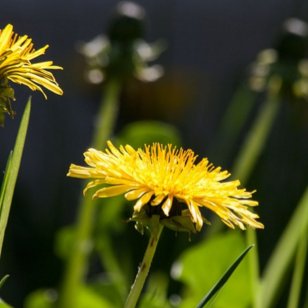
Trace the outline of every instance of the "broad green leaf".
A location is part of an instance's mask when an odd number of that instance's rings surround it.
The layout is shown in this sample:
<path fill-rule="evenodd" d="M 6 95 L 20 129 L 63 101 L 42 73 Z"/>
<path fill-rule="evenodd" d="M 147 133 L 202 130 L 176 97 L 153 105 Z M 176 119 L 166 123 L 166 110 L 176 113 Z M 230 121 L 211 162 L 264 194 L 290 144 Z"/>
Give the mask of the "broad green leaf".
<path fill-rule="evenodd" d="M 17 178 L 22 156 L 25 141 L 28 125 L 30 115 L 31 105 L 31 98 L 29 98 L 23 115 L 17 136 L 13 152 L 12 157 L 9 161 L 9 167 L 7 171 L 9 174 L 7 180 L 5 176 L 5 189 L 3 197 L 1 206 L 0 221 L 0 256 L 1 254 L 2 248 L 5 231 L 9 215 L 11 203 L 13 198 L 14 191 Z"/>
<path fill-rule="evenodd" d="M 90 288 L 86 287 L 81 287 L 75 295 L 77 300 L 77 305 L 73 308 L 106 308 L 115 307 L 111 303 L 106 300 L 96 292 Z M 26 299 L 24 306 L 26 308 L 53 308 L 57 307 L 57 303 L 58 295 L 56 291 L 52 289 L 42 289 L 34 292 L 29 295 Z"/>
<path fill-rule="evenodd" d="M 287 271 L 293 258 L 300 239 L 304 231 L 308 229 L 308 186 L 305 192 L 294 212 L 279 241 L 265 269 L 263 278 L 262 278 L 260 291 L 259 295 L 259 299 L 262 304 L 262 308 L 273 307 L 273 303 L 279 292 L 283 278 Z"/>
<path fill-rule="evenodd" d="M 176 145 L 181 145 L 181 140 L 180 135 L 174 126 L 162 122 L 154 121 L 137 121 L 139 122 L 134 122 L 128 125 L 119 133 L 118 137 L 118 141 L 122 144 L 127 143 L 134 147 L 141 147 L 145 144 L 151 144 L 154 142 L 159 142 L 165 144 L 170 143 Z"/>
<path fill-rule="evenodd" d="M 185 284 L 185 288 L 181 308 L 194 308 L 207 291 L 208 292 L 219 279 L 230 265 L 246 247 L 243 235 L 240 231 L 231 230 L 227 232 L 213 235 L 211 238 L 205 238 L 203 242 L 185 251 L 173 268 L 172 273 L 181 281 Z M 248 263 L 245 258 L 237 269 L 222 290 L 220 291 L 215 300 L 215 308 L 246 308 L 251 300 L 251 296 L 249 284 L 249 278 Z"/>
<path fill-rule="evenodd" d="M 107 300 L 102 297 L 101 295 L 94 291 L 90 288 L 86 287 L 83 287 L 77 295 L 76 295 L 78 299 L 78 304 L 76 308 L 106 308 L 115 307 L 114 305 Z"/>

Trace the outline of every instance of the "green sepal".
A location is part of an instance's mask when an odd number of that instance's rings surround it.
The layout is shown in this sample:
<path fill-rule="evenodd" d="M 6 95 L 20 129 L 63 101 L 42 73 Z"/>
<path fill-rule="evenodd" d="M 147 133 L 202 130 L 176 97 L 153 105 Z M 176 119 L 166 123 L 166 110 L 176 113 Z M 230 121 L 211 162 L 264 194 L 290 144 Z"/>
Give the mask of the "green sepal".
<path fill-rule="evenodd" d="M 13 88 L 9 85 L 7 79 L 3 79 L 5 80 L 0 81 L 0 126 L 4 126 L 5 114 L 7 114 L 12 118 L 14 117 L 15 113 L 15 112 L 12 107 L 11 102 L 15 100 L 15 97 Z"/>

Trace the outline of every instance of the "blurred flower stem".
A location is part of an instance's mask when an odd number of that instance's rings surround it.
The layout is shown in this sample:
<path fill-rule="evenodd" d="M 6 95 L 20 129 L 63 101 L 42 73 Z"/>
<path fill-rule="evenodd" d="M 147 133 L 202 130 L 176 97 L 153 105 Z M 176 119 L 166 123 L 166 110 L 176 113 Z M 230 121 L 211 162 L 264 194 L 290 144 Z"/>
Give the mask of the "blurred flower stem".
<path fill-rule="evenodd" d="M 76 307 L 77 296 L 79 287 L 82 285 L 87 269 L 89 255 L 92 248 L 92 230 L 93 230 L 96 205 L 96 202 L 92 200 L 91 196 L 87 195 L 82 199 L 75 228 L 75 241 L 70 255 L 67 262 L 63 280 L 59 303 L 59 307 L 65 308 L 70 307 Z M 90 144 L 95 148 L 101 149 L 105 145 L 107 140 L 112 133 L 115 125 L 118 111 L 118 99 L 120 91 L 120 81 L 114 78 L 109 80 L 104 87 L 104 94 L 100 109 L 97 117 L 97 121 L 92 143 Z M 110 248 L 109 256 L 112 250 Z"/>
<path fill-rule="evenodd" d="M 242 83 L 236 91 L 232 98 L 230 103 L 222 119 L 215 143 L 215 153 L 212 154 L 220 160 L 221 164 L 222 163 L 226 162 L 226 156 L 231 153 L 239 135 L 243 128 L 248 116 L 255 104 L 256 98 L 256 93 L 251 90 L 247 84 L 248 83 Z"/>
<path fill-rule="evenodd" d="M 279 94 L 282 82 L 281 78 L 277 76 L 272 76 L 269 81 L 265 100 L 261 109 L 239 153 L 235 162 L 232 174 L 234 178 L 239 178 L 242 183 L 246 183 L 253 170 L 260 155 L 264 147 L 276 115 L 279 109 Z M 258 299 L 257 295 L 260 283 L 258 257 L 257 240 L 256 233 L 254 229 L 249 228 L 246 233 L 246 237 L 247 245 L 255 244 L 255 248 L 248 257 L 250 270 L 251 284 L 251 289 L 253 301 L 253 308 L 261 308 L 261 304 Z"/>
<path fill-rule="evenodd" d="M 120 81 L 115 78 L 110 80 L 105 86 L 105 96 L 101 104 L 97 119 L 96 127 L 92 143 L 92 146 L 97 149 L 101 149 L 105 146 L 106 142 L 112 133 L 115 125 L 118 112 L 118 99 L 120 91 L 121 86 Z"/>
<path fill-rule="evenodd" d="M 151 264 L 156 250 L 157 246 L 163 227 L 159 222 L 160 218 L 159 215 L 153 215 L 151 219 L 150 228 L 150 233 L 151 233 L 149 241 L 142 262 L 139 267 L 136 277 L 126 301 L 124 308 L 132 308 L 136 307 L 136 305 L 141 293 L 146 279 L 148 275 Z"/>
<path fill-rule="evenodd" d="M 257 161 L 257 160 L 263 149 L 278 110 L 279 104 L 279 93 L 281 86 L 282 82 L 281 78 L 277 76 L 272 76 L 269 82 L 265 101 L 242 147 L 240 151 L 234 164 L 233 171 L 233 177 L 241 179 L 241 182 L 246 183 Z"/>

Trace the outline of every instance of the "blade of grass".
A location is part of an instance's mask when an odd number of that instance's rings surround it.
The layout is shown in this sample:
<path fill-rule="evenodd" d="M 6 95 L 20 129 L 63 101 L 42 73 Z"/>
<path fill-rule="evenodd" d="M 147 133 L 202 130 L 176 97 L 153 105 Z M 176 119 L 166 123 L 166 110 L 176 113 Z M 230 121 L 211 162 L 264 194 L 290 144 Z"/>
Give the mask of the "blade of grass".
<path fill-rule="evenodd" d="M 1 217 L 3 201 L 6 189 L 9 176 L 10 172 L 10 168 L 12 157 L 13 151 L 11 151 L 8 158 L 5 170 L 1 187 L 0 198 L 0 215 Z"/>
<path fill-rule="evenodd" d="M 22 156 L 29 120 L 31 108 L 31 98 L 29 98 L 26 106 L 24 112 L 20 125 L 17 136 L 13 152 L 11 159 L 9 157 L 8 169 L 6 170 L 8 173 L 8 177 L 5 176 L 5 190 L 3 196 L 1 207 L 0 224 L 0 257 L 1 255 L 2 249 L 5 231 L 7 224 L 8 219 L 11 205 L 13 197 L 15 186 L 18 174 Z"/>
<path fill-rule="evenodd" d="M 279 291 L 279 287 L 284 275 L 285 274 L 297 247 L 301 236 L 308 227 L 308 186 L 305 192 L 282 235 L 265 269 L 263 277 L 261 281 L 261 286 L 259 292 L 259 297 L 263 308 L 272 307 L 274 301 Z"/>
<path fill-rule="evenodd" d="M 294 269 L 290 292 L 288 301 L 288 305 L 287 308 L 290 308 L 299 307 L 299 303 L 302 286 L 303 279 L 304 275 L 306 258 L 307 254 L 307 234 L 308 228 L 306 228 L 302 234 L 300 240 L 297 250 L 296 256 L 294 264 L 295 268 Z"/>
<path fill-rule="evenodd" d="M 279 109 L 279 93 L 282 83 L 281 78 L 273 75 L 268 84 L 267 97 L 257 117 L 250 130 L 234 164 L 233 173 L 232 171 L 233 177 L 241 180 L 241 183 L 246 183 L 253 170 L 260 155 L 265 145 L 276 115 Z M 258 292 L 260 285 L 259 265 L 257 240 L 256 231 L 253 229 L 248 229 L 246 233 L 246 241 L 248 245 L 253 244 L 257 246 L 248 257 L 250 269 L 250 278 L 251 292 L 253 300 L 252 304 L 254 308 L 262 308 L 259 299 L 256 295 Z"/>
<path fill-rule="evenodd" d="M 201 308 L 205 306 L 213 297 L 224 285 L 228 280 L 246 255 L 253 246 L 252 244 L 251 246 L 247 247 L 242 253 L 236 260 L 227 270 L 219 280 L 213 287 L 203 298 L 197 306 L 197 308 Z"/>

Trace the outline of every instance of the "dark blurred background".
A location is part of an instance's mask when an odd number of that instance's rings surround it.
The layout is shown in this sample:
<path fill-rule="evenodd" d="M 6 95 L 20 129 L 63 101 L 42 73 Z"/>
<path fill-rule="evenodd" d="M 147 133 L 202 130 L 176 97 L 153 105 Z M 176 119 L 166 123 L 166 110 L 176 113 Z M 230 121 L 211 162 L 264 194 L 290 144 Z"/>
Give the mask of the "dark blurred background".
<path fill-rule="evenodd" d="M 82 154 L 89 145 L 100 98 L 100 91 L 86 84 L 84 80 L 85 62 L 76 49 L 78 42 L 87 41 L 105 31 L 117 1 L 79 0 L 71 1 L 1 0 L 0 28 L 4 28 L 7 23 L 12 23 L 17 34 L 27 34 L 33 38 L 36 48 L 49 44 L 46 58 L 64 67 L 64 72 L 56 71 L 55 75 L 64 92 L 62 98 L 48 92 L 48 102 L 38 93 L 34 93 L 29 130 L 4 245 L 0 268 L 1 275 L 9 273 L 11 277 L 1 291 L 1 296 L 16 307 L 20 307 L 24 297 L 31 291 L 41 287 L 55 287 L 61 278 L 62 262 L 54 255 L 54 236 L 59 228 L 74 221 L 81 186 L 80 182 L 65 177 L 70 162 L 82 163 Z M 189 147 L 202 156 L 208 156 L 214 163 L 230 170 L 237 146 L 227 158 L 215 149 L 215 139 L 222 117 L 238 86 L 246 76 L 247 68 L 260 50 L 274 46 L 281 35 L 282 24 L 288 17 L 297 17 L 308 21 L 308 2 L 303 0 L 235 1 L 152 1 L 135 1 L 143 6 L 147 12 L 146 31 L 147 42 L 163 38 L 167 43 L 167 48 L 158 61 L 165 67 L 165 76 L 156 83 L 150 84 L 137 83 L 132 95 L 128 92 L 123 95 L 117 130 L 132 121 L 148 119 L 161 120 L 174 125 L 181 131 L 184 147 Z M 246 186 L 250 189 L 258 189 L 256 196 L 261 205 L 258 210 L 266 227 L 265 232 L 260 232 L 261 262 L 265 262 L 273 247 L 272 243 L 276 240 L 287 222 L 307 183 L 308 166 L 307 125 L 308 116 L 307 105 L 283 101 L 265 149 L 256 167 L 251 180 Z M 4 170 L 5 162 L 14 142 L 25 102 L 29 94 L 28 89 L 15 86 L 17 100 L 14 104 L 18 114 L 14 120 L 7 118 L 5 127 L 0 129 L 0 169 Z"/>

